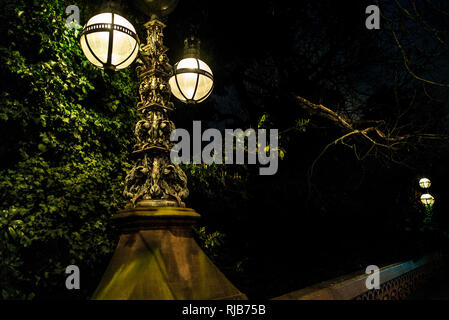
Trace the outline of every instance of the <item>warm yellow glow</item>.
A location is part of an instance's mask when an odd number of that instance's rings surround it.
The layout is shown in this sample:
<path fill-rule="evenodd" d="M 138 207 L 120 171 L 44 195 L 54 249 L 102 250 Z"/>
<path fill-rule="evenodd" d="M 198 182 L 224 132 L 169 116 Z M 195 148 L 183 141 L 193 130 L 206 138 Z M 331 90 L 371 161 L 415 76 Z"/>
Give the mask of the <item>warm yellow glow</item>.
<path fill-rule="evenodd" d="M 107 62 L 107 58 L 109 37 L 109 32 L 98 32 L 81 36 L 81 44 L 83 51 L 90 62 L 97 66 L 101 66 Z M 87 40 L 91 49 L 90 51 L 88 47 Z M 93 54 L 97 57 L 96 59 Z"/>
<path fill-rule="evenodd" d="M 429 194 L 424 194 L 421 196 L 421 200 L 422 204 L 428 206 L 426 205 L 431 206 L 434 204 L 435 200 L 433 196 Z"/>
<path fill-rule="evenodd" d="M 179 100 L 193 99 L 193 96 L 195 89 L 198 75 L 195 73 L 184 73 L 182 74 L 177 75 L 177 78 L 178 84 L 176 84 L 176 80 L 173 76 L 170 80 L 170 86 L 176 87 L 173 93 Z M 185 97 L 184 98 L 179 90 L 180 88 Z"/>
<path fill-rule="evenodd" d="M 80 40 L 82 49 L 88 60 L 97 67 L 103 68 L 104 64 L 108 63 L 109 44 L 110 32 L 102 30 L 101 31 L 84 34 L 82 35 Z M 138 49 L 137 41 L 130 35 L 119 30 L 113 30 L 112 33 L 113 38 L 111 56 L 110 62 L 117 70 L 125 68 L 133 62 L 137 56 L 139 47 Z M 112 13 L 102 13 L 93 17 L 89 20 L 84 28 L 97 24 L 102 24 L 102 27 L 110 28 L 112 21 Z M 128 29 L 135 33 L 135 29 L 129 21 L 122 17 L 114 13 L 114 24 Z"/>
<path fill-rule="evenodd" d="M 191 58 L 185 58 L 179 62 L 176 66 L 175 74 L 170 78 L 169 82 L 172 93 L 175 97 L 184 102 L 202 102 L 210 95 L 213 84 L 213 80 L 209 77 L 196 71 L 198 70 L 202 70 L 208 73 L 212 76 L 212 72 L 208 65 L 199 59 Z M 188 72 L 182 72 L 183 69 L 194 69 Z M 178 73 L 179 69 L 182 71 Z"/>
<path fill-rule="evenodd" d="M 419 183 L 420 187 L 426 189 L 430 187 L 431 185 L 431 181 L 427 178 L 423 178 L 421 179 L 420 179 Z"/>

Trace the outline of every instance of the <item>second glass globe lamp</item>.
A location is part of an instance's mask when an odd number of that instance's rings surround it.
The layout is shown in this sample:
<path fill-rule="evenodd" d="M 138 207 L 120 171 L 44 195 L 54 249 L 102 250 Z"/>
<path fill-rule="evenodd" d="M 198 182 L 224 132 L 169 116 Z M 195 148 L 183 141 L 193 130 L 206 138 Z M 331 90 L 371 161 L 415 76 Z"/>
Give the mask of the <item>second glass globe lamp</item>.
<path fill-rule="evenodd" d="M 212 71 L 205 62 L 199 59 L 199 47 L 200 43 L 198 39 L 192 38 L 187 38 L 185 42 L 184 56 L 182 60 L 175 64 L 173 70 L 173 74 L 169 80 L 169 84 L 173 95 L 182 102 L 192 104 L 199 103 L 205 100 L 212 92 L 214 83 Z"/>

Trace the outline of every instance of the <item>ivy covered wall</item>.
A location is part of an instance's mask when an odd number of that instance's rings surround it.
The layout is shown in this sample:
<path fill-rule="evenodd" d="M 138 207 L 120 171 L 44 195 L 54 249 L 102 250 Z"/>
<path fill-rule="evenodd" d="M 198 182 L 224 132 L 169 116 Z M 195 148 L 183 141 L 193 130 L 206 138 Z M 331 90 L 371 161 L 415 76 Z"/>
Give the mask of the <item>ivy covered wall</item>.
<path fill-rule="evenodd" d="M 3 299 L 20 298 L 32 298 L 37 291 L 40 297 L 57 293 L 84 296 L 95 286 L 104 268 L 105 259 L 115 247 L 115 234 L 107 228 L 107 220 L 123 203 L 122 195 L 124 176 L 130 165 L 127 156 L 133 141 L 133 133 L 136 116 L 134 112 L 138 94 L 137 80 L 133 68 L 109 76 L 97 70 L 85 59 L 78 42 L 78 30 L 65 28 L 65 0 L 27 1 L 6 1 L 0 18 L 2 33 L 0 48 L 1 57 L 0 138 L 0 295 Z M 77 264 L 82 270 L 82 292 L 70 293 L 65 288 L 65 267 L 71 264 Z"/>

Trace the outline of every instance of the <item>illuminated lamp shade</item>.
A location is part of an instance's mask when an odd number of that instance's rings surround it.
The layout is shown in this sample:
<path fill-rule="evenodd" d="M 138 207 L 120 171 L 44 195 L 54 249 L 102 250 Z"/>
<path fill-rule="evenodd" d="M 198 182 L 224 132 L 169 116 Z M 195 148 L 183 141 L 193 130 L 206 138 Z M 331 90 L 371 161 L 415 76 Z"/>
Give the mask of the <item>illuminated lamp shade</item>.
<path fill-rule="evenodd" d="M 85 55 L 90 62 L 99 68 L 113 71 L 125 68 L 131 64 L 137 56 L 139 49 L 138 38 L 135 29 L 131 23 L 119 15 L 114 13 L 102 13 L 91 17 L 82 30 L 82 34 L 80 40 L 82 49 Z"/>
<path fill-rule="evenodd" d="M 169 79 L 169 83 L 172 93 L 176 98 L 185 103 L 199 103 L 205 100 L 212 92 L 214 83 L 212 71 L 207 64 L 198 58 L 199 54 L 199 40 L 198 40 L 192 38 L 185 41 L 185 54 L 183 59 L 174 65 L 172 78 Z"/>
<path fill-rule="evenodd" d="M 211 94 L 213 87 L 213 75 L 211 70 L 207 64 L 197 58 L 186 58 L 174 65 L 174 73 L 169 82 L 172 94 L 181 101 L 185 103 L 199 103 L 203 101 Z"/>
<path fill-rule="evenodd" d="M 430 187 L 431 185 L 431 181 L 427 178 L 423 178 L 419 180 L 419 184 L 421 188 L 426 189 Z"/>
<path fill-rule="evenodd" d="M 429 194 L 423 194 L 421 197 L 421 203 L 426 206 L 432 206 L 434 204 L 435 200 L 433 196 Z"/>

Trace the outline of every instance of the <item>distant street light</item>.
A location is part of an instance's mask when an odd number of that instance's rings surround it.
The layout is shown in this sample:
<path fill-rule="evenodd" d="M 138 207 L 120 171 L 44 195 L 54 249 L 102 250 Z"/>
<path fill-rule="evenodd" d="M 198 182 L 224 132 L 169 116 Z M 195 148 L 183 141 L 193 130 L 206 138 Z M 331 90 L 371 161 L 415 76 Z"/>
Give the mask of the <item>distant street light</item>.
<path fill-rule="evenodd" d="M 421 196 L 421 202 L 424 206 L 428 207 L 432 207 L 434 205 L 435 201 L 434 197 L 431 195 L 427 193 Z"/>
<path fill-rule="evenodd" d="M 423 178 L 419 180 L 419 184 L 421 188 L 426 189 L 430 188 L 431 185 L 431 181 L 427 178 Z"/>

